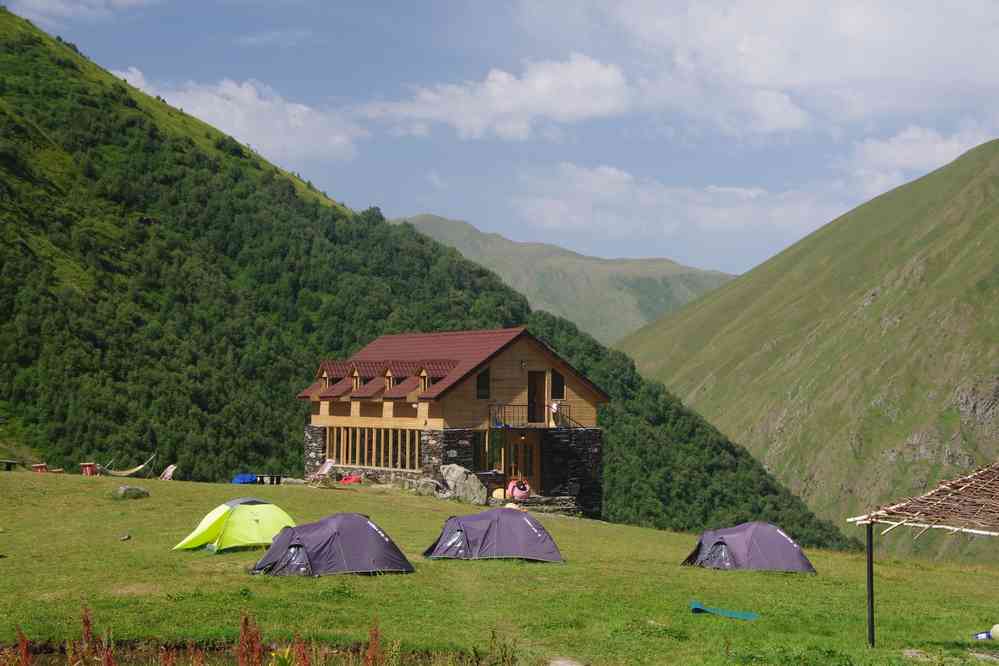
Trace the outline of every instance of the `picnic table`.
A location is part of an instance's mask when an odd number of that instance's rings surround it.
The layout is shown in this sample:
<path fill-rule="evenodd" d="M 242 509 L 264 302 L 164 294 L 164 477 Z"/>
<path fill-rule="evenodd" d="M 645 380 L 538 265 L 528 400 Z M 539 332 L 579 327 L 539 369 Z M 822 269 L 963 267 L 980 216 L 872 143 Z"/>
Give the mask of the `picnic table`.
<path fill-rule="evenodd" d="M 3 467 L 5 471 L 13 471 L 18 462 L 14 460 L 0 459 L 0 466 L 4 466 Z"/>
<path fill-rule="evenodd" d="M 256 474 L 256 484 L 279 485 L 282 481 L 282 475 L 278 474 Z"/>

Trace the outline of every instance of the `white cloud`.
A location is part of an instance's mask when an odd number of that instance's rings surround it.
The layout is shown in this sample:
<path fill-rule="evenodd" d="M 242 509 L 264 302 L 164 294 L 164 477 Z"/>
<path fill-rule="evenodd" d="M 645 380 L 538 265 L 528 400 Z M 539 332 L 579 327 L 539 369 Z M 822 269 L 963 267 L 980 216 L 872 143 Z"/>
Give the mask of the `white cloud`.
<path fill-rule="evenodd" d="M 290 47 L 299 45 L 309 39 L 312 35 L 312 31 L 307 29 L 288 29 L 284 30 L 278 30 L 259 32 L 242 35 L 236 38 L 235 43 L 241 46 L 254 47 Z"/>
<path fill-rule="evenodd" d="M 476 139 L 491 135 L 504 139 L 524 140 L 530 137 L 535 126 L 540 123 L 573 123 L 625 113 L 631 107 L 632 93 L 622 71 L 615 65 L 603 63 L 576 52 L 564 61 L 528 61 L 520 77 L 500 69 L 491 69 L 483 80 L 418 88 L 410 100 L 369 104 L 362 111 L 370 117 L 392 121 L 399 132 L 424 133 L 432 122 L 450 125 L 465 139 Z"/>
<path fill-rule="evenodd" d="M 971 148 L 989 139 L 991 134 L 982 127 L 971 126 L 949 135 L 943 135 L 935 130 L 911 124 L 887 139 L 868 138 L 854 143 L 852 154 L 847 166 L 866 196 L 874 196 L 946 164 Z"/>
<path fill-rule="evenodd" d="M 849 0 L 834 3 L 796 0 L 773 0 L 763 8 L 754 0 L 699 0 L 673 4 L 652 0 L 621 0 L 613 3 L 575 0 L 561 3 L 522 2 L 521 23 L 545 41 L 575 44 L 576 33 L 588 34 L 588 42 L 606 46 L 602 57 L 612 57 L 641 81 L 648 108 L 682 112 L 693 125 L 707 124 L 731 134 L 826 130 L 836 125 L 897 119 L 908 114 L 989 108 L 999 103 L 999 62 L 995 46 L 999 38 L 999 4 L 986 0 L 957 3 Z"/>
<path fill-rule="evenodd" d="M 160 0 L 14 0 L 9 6 L 10 10 L 19 15 L 45 25 L 56 25 L 63 20 L 72 19 L 79 19 L 90 20 L 107 18 L 116 12 L 153 4 Z"/>
<path fill-rule="evenodd" d="M 266 85 L 252 80 L 241 82 L 225 79 L 215 84 L 189 82 L 176 86 L 164 86 L 151 84 L 139 69 L 130 66 L 127 70 L 112 72 L 149 94 L 161 96 L 171 104 L 215 126 L 252 147 L 266 157 L 284 163 L 296 163 L 303 160 L 350 159 L 356 154 L 354 141 L 367 135 L 365 130 L 337 111 L 323 110 L 287 100 Z"/>
<path fill-rule="evenodd" d="M 520 175 L 524 193 L 513 200 L 514 208 L 526 223 L 552 229 L 587 233 L 599 238 L 650 238 L 660 240 L 675 233 L 699 229 L 714 232 L 752 233 L 759 229 L 776 230 L 799 237 L 821 226 L 846 210 L 846 204 L 832 193 L 816 189 L 773 192 L 757 187 L 709 186 L 696 188 L 671 186 L 654 179 L 639 178 L 621 169 L 609 166 L 586 167 L 564 162 L 551 169 L 532 169 Z"/>

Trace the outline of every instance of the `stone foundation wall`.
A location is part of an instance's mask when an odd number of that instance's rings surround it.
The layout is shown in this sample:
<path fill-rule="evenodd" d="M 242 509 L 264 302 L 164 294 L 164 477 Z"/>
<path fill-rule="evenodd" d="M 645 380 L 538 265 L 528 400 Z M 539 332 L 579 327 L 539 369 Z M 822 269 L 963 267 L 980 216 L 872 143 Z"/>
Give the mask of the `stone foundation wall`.
<path fill-rule="evenodd" d="M 424 476 L 441 481 L 440 465 L 449 464 L 457 464 L 468 469 L 472 469 L 474 457 L 473 444 L 476 431 L 468 429 L 445 429 L 443 430 L 429 430 L 421 431 L 421 466 Z"/>
<path fill-rule="evenodd" d="M 309 425 L 305 425 L 304 430 L 304 473 L 306 477 L 315 472 L 322 465 L 326 458 L 327 446 L 326 438 L 327 434 L 327 428 Z"/>
<path fill-rule="evenodd" d="M 553 429 L 545 431 L 542 436 L 542 493 L 547 496 L 574 496 L 579 509 L 587 515 L 600 516 L 602 509 L 602 455 L 603 431 L 598 428 L 580 429 Z"/>
<path fill-rule="evenodd" d="M 405 486 L 407 482 L 414 482 L 424 477 L 424 473 L 419 470 L 402 470 L 360 467 L 345 465 L 334 465 L 332 469 L 333 473 L 340 476 L 352 475 L 361 476 L 377 483 Z"/>

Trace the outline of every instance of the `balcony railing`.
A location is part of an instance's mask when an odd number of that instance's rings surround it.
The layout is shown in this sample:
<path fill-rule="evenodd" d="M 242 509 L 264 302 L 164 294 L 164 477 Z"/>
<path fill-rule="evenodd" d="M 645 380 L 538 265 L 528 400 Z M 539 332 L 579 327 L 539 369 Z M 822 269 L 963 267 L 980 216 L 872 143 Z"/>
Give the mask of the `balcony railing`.
<path fill-rule="evenodd" d="M 572 416 L 571 405 L 564 403 L 558 403 L 555 410 L 551 410 L 551 406 L 542 402 L 532 404 L 504 404 L 490 405 L 490 425 L 494 428 L 521 428 L 578 427 Z"/>

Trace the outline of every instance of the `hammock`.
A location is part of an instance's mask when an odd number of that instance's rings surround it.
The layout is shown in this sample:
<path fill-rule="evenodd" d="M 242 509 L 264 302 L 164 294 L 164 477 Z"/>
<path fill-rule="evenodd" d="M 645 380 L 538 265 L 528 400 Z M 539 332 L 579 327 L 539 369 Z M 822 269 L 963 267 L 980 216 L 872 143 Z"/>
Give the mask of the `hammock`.
<path fill-rule="evenodd" d="M 100 474 L 118 477 L 128 477 L 137 473 L 143 469 L 154 459 L 156 454 L 155 453 L 141 465 L 125 470 L 113 470 L 100 465 L 97 466 Z"/>

